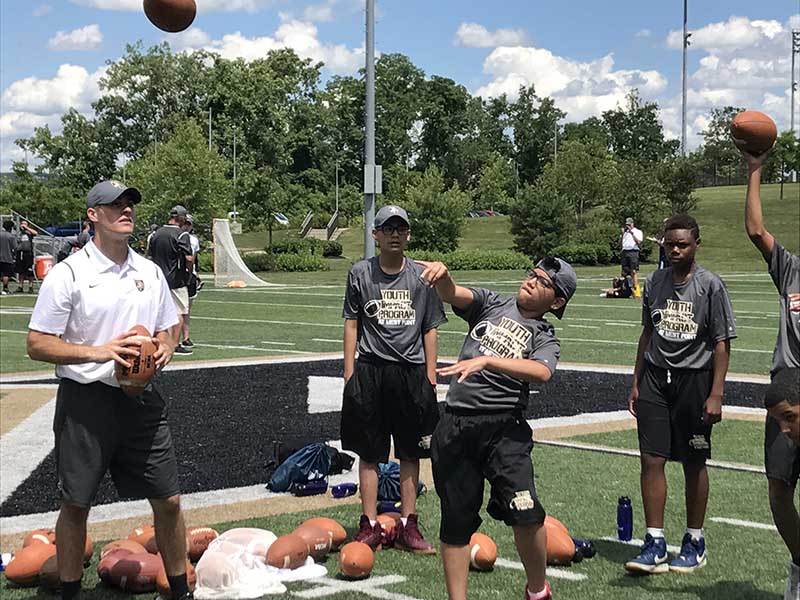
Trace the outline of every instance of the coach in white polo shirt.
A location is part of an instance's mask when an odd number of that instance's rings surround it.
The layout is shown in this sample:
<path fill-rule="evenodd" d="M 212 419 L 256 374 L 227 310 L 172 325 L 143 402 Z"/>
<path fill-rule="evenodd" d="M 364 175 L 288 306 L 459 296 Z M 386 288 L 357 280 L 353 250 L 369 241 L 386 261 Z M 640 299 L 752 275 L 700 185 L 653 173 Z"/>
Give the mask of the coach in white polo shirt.
<path fill-rule="evenodd" d="M 152 385 L 136 398 L 127 397 L 120 389 L 114 375 L 115 362 L 127 365 L 126 360 L 138 355 L 138 343 L 127 340 L 138 323 L 153 331 L 158 348 L 155 358 L 160 369 L 171 360 L 176 341 L 170 332 L 179 320 L 163 273 L 158 266 L 133 252 L 127 244 L 134 227 L 134 206 L 142 200 L 139 191 L 115 181 L 104 181 L 96 185 L 87 196 L 87 215 L 96 232 L 92 241 L 53 268 L 43 282 L 29 326 L 27 346 L 30 358 L 56 364 L 56 374 L 60 379 L 54 423 L 55 443 L 61 508 L 56 527 L 59 551 L 58 566 L 64 600 L 75 598 L 80 591 L 87 517 L 104 473 L 109 470 L 121 498 L 148 498 L 153 508 L 156 536 L 174 598 L 190 597 L 185 574 L 186 543 L 184 521 L 181 513 L 177 468 L 165 403 Z"/>
<path fill-rule="evenodd" d="M 633 295 L 636 299 L 641 297 L 641 292 L 638 281 L 638 274 L 640 258 L 640 246 L 644 240 L 643 232 L 634 226 L 634 219 L 628 216 L 622 229 L 621 242 L 622 251 L 621 254 L 621 273 L 623 278 L 630 274 L 633 278 Z"/>

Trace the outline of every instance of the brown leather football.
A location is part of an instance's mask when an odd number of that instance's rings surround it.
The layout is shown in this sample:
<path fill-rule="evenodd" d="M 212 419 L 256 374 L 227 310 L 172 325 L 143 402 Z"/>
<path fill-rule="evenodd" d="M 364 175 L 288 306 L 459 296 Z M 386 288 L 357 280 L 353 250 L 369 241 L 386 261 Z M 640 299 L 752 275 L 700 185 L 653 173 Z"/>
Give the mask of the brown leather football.
<path fill-rule="evenodd" d="M 297 528 L 293 533 L 303 539 L 306 543 L 308 547 L 308 553 L 315 561 L 319 562 L 323 561 L 331 549 L 332 543 L 332 536 L 330 532 L 318 526 L 304 524 Z"/>
<path fill-rule="evenodd" d="M 190 560 L 194 562 L 198 561 L 202 556 L 209 544 L 219 536 L 217 531 L 209 527 L 188 527 L 186 531 L 187 543 L 187 553 Z"/>
<path fill-rule="evenodd" d="M 155 592 L 155 583 L 158 572 L 162 565 L 160 556 L 148 553 L 125 554 L 111 566 L 109 577 L 112 584 L 122 589 L 136 593 Z"/>
<path fill-rule="evenodd" d="M 5 575 L 8 580 L 20 586 L 33 586 L 37 584 L 40 570 L 46 561 L 56 553 L 56 546 L 52 544 L 35 543 L 21 549 L 5 567 Z"/>
<path fill-rule="evenodd" d="M 133 397 L 141 394 L 155 374 L 156 370 L 156 363 L 154 355 L 158 347 L 153 342 L 151 333 L 143 325 L 137 325 L 130 329 L 136 332 L 135 336 L 129 339 L 140 342 L 139 356 L 125 358 L 132 366 L 125 367 L 119 363 L 115 363 L 115 376 L 121 388 L 126 395 Z"/>
<path fill-rule="evenodd" d="M 267 562 L 272 566 L 282 569 L 294 569 L 303 565 L 309 554 L 307 544 L 303 538 L 295 534 L 289 534 L 277 538 L 270 547 L 267 553 Z"/>

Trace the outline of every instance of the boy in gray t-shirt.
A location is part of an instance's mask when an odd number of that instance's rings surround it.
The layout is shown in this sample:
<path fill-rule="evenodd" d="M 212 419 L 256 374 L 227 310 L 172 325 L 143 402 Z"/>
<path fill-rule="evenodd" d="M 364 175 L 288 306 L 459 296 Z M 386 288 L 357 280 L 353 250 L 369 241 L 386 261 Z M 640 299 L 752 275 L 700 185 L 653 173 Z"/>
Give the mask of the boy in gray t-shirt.
<path fill-rule="evenodd" d="M 434 291 L 419 279 L 424 268 L 403 255 L 410 236 L 410 222 L 405 210 L 397 206 L 385 206 L 376 214 L 373 235 L 380 248 L 380 256 L 354 264 L 348 275 L 343 311 L 345 320 L 344 347 L 344 369 L 345 385 L 341 418 L 342 448 L 359 454 L 359 480 L 363 513 L 355 539 L 375 549 L 382 544 L 393 543 L 399 548 L 421 554 L 435 554 L 435 549 L 420 534 L 416 512 L 416 496 L 419 477 L 419 459 L 430 457 L 430 440 L 439 416 L 435 390 L 438 342 L 437 327 L 446 321 L 442 303 Z M 378 463 L 388 462 L 391 437 L 394 441 L 394 453 L 400 463 L 401 521 L 396 530 L 396 539 L 387 540 L 377 519 Z"/>
<path fill-rule="evenodd" d="M 485 481 L 491 485 L 491 497 L 487 509 L 490 515 L 512 527 L 517 548 L 528 578 L 525 598 L 549 600 L 551 595 L 545 576 L 546 551 L 545 512 L 536 494 L 531 456 L 533 444 L 532 432 L 523 415 L 528 402 L 530 382 L 547 382 L 555 370 L 561 351 L 553 328 L 543 317 L 549 311 L 560 319 L 577 286 L 575 272 L 569 264 L 555 257 L 547 257 L 530 270 L 515 296 L 501 296 L 486 289 L 471 289 L 456 285 L 443 263 L 427 263 L 423 277 L 470 327 L 456 364 L 437 370 L 441 376 L 452 376 L 444 415 L 437 426 L 432 441 L 432 458 L 434 479 L 441 502 L 440 538 L 448 597 L 463 600 L 467 597 L 467 578 L 470 561 L 470 537 L 480 527 Z"/>
<path fill-rule="evenodd" d="M 745 211 L 745 228 L 749 238 L 760 252 L 767 263 L 772 280 L 779 293 L 780 313 L 778 334 L 774 350 L 771 374 L 774 381 L 778 374 L 792 368 L 795 375 L 800 364 L 800 257 L 791 253 L 781 246 L 764 226 L 760 194 L 760 182 L 762 165 L 769 152 L 757 157 L 742 152 L 748 167 L 748 182 Z M 791 556 L 785 598 L 800 598 L 800 515 L 794 503 L 794 495 L 800 474 L 800 449 L 780 427 L 777 420 L 768 415 L 765 427 L 765 463 L 769 486 L 769 499 L 774 521 L 789 550 Z"/>
<path fill-rule="evenodd" d="M 639 341 L 632 387 L 628 402 L 630 412 L 636 417 L 641 457 L 641 488 L 647 531 L 641 553 L 624 565 L 628 571 L 642 573 L 691 572 L 706 564 L 705 542 L 702 533 L 708 497 L 708 477 L 705 461 L 710 457 L 712 425 L 721 420 L 724 381 L 729 362 L 730 340 L 736 337 L 735 321 L 728 293 L 720 278 L 697 264 L 695 258 L 700 241 L 699 227 L 694 219 L 686 215 L 676 215 L 665 221 L 663 242 L 671 267 L 653 272 L 648 278 L 642 300 L 642 332 Z M 667 460 L 682 461 L 686 484 L 687 529 L 683 538 L 679 556 L 670 561 L 664 535 L 664 509 L 666 501 L 665 464 Z"/>

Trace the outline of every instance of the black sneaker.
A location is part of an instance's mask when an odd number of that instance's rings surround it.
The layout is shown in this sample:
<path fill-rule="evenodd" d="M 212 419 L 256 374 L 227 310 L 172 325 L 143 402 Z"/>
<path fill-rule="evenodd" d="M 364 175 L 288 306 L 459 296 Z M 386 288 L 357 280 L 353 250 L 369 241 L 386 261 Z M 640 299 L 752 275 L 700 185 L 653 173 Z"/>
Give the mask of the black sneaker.
<path fill-rule="evenodd" d="M 193 354 L 192 350 L 180 344 L 174 349 L 174 354 L 187 355 L 191 355 Z"/>
<path fill-rule="evenodd" d="M 194 344 L 190 338 L 186 338 L 182 343 L 183 346 L 189 348 L 194 346 Z"/>

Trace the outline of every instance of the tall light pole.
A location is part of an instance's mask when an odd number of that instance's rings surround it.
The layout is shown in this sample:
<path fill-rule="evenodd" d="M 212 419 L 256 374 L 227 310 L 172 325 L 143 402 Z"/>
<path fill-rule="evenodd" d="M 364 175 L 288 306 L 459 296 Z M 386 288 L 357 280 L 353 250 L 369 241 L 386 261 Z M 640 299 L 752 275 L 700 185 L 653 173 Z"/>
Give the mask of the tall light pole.
<path fill-rule="evenodd" d="M 689 39 L 692 35 L 687 31 L 688 11 L 688 0 L 683 0 L 683 33 L 682 38 L 683 42 L 682 47 L 682 101 L 681 124 L 681 150 L 682 156 L 686 156 L 686 139 L 687 135 L 686 128 L 687 96 L 687 49 L 690 44 Z"/>
<path fill-rule="evenodd" d="M 237 186 L 237 132 L 234 128 L 233 141 L 233 182 L 234 186 L 233 207 L 233 213 L 238 220 L 238 215 L 236 207 L 237 195 L 238 191 Z"/>
<path fill-rule="evenodd" d="M 796 66 L 795 58 L 798 53 L 800 53 L 800 29 L 792 29 L 792 43 L 791 66 L 791 100 L 790 105 L 791 109 L 790 122 L 790 129 L 794 134 L 795 130 L 795 95 L 798 85 L 798 80 L 796 74 Z"/>
<path fill-rule="evenodd" d="M 375 75 L 374 52 L 374 22 L 375 0 L 366 0 L 366 104 L 365 127 L 366 135 L 365 146 L 364 187 L 364 258 L 372 258 L 375 254 L 374 240 L 371 235 L 374 227 L 374 206 L 376 181 L 375 156 Z"/>
<path fill-rule="evenodd" d="M 339 210 L 339 164 L 338 159 L 335 164 L 335 204 L 336 202 L 335 210 L 335 214 L 338 214 Z"/>

